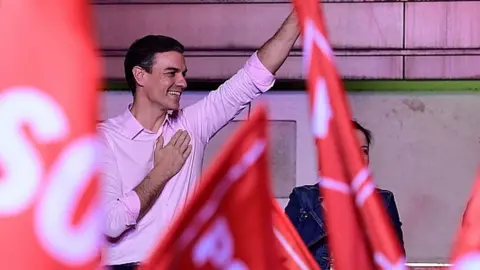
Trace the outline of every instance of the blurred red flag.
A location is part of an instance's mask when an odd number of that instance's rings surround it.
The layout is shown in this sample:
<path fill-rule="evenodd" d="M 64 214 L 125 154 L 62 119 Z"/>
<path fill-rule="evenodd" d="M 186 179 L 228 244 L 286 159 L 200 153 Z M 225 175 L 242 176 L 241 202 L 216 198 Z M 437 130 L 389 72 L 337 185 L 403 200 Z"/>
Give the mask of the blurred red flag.
<path fill-rule="evenodd" d="M 99 65 L 91 36 L 87 1 L 73 0 L 64 1 L 44 0 L 0 0 L 0 7 L 0 98 L 0 192 L 0 263 L 2 269 L 93 269 L 99 266 L 101 234 L 97 180 L 97 165 L 95 161 L 95 129 L 98 102 L 96 93 L 99 86 Z"/>
<path fill-rule="evenodd" d="M 328 42 L 324 20 L 319 3 L 315 0 L 293 0 L 302 28 L 304 60 L 304 69 L 306 73 L 312 118 L 312 127 L 317 146 L 320 172 L 319 183 L 326 207 L 326 217 L 328 232 L 329 247 L 334 259 L 334 266 L 336 270 L 350 270 L 375 269 L 375 264 L 382 269 L 405 269 L 403 252 L 388 217 L 383 204 L 375 190 L 369 170 L 365 167 L 351 122 L 351 115 L 343 86 L 334 65 L 334 54 Z"/>
<path fill-rule="evenodd" d="M 213 165 L 204 175 L 200 189 L 191 199 L 182 214 L 177 220 L 148 261 L 142 268 L 150 270 L 185 269 L 279 269 L 280 265 L 276 252 L 272 247 L 275 241 L 272 228 L 270 178 L 268 167 L 266 117 L 265 110 L 261 108 L 253 113 L 249 121 L 240 128 L 231 139 Z"/>
<path fill-rule="evenodd" d="M 480 269 L 480 171 L 479 169 L 472 194 L 464 214 L 462 225 L 458 233 L 453 247 L 452 262 L 454 264 L 453 269 L 461 270 Z"/>
<path fill-rule="evenodd" d="M 282 269 L 295 270 L 304 270 L 308 269 L 313 270 L 320 269 L 317 263 L 314 259 L 288 218 L 275 200 L 272 200 L 273 227 L 276 240 L 276 250 L 282 264 Z"/>

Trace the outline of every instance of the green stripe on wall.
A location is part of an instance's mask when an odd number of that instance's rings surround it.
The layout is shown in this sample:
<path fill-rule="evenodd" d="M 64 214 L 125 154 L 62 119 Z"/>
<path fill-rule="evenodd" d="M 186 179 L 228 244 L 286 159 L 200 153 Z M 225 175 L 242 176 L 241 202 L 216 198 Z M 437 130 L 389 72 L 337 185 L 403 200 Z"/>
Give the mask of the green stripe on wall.
<path fill-rule="evenodd" d="M 346 88 L 350 91 L 480 91 L 480 80 L 425 80 L 421 81 L 393 80 L 349 80 L 345 81 Z"/>
<path fill-rule="evenodd" d="M 369 91 L 398 92 L 427 91 L 471 91 L 480 92 L 480 80 L 345 80 L 344 82 L 347 90 L 352 92 Z M 303 80 L 277 80 L 272 89 L 274 91 L 290 91 L 294 90 L 301 91 L 305 90 L 305 84 Z M 215 89 L 224 81 L 216 80 L 212 81 L 198 80 L 190 80 L 188 83 L 188 89 L 206 91 Z M 128 91 L 128 88 L 125 82 L 115 80 L 107 81 L 105 91 Z"/>

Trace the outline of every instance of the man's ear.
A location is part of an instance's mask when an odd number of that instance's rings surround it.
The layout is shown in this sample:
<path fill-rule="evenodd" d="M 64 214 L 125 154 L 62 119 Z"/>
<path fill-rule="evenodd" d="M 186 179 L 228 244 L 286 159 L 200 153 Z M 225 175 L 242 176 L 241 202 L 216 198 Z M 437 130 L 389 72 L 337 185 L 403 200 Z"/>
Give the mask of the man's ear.
<path fill-rule="evenodd" d="M 134 66 L 132 70 L 133 76 L 136 82 L 139 86 L 144 86 L 145 82 L 147 78 L 146 75 L 146 71 L 142 68 L 138 66 Z"/>

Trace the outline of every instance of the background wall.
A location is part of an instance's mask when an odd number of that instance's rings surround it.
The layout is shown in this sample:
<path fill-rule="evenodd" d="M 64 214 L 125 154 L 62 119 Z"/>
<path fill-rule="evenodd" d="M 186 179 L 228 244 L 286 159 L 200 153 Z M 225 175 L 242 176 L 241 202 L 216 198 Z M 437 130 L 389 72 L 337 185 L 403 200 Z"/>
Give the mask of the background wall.
<path fill-rule="evenodd" d="M 476 78 L 480 73 L 480 49 L 480 3 L 476 1 L 391 1 L 333 0 L 323 4 L 332 45 L 336 49 L 337 63 L 345 78 L 366 79 L 417 79 Z M 291 10 L 290 1 L 278 0 L 96 0 L 94 6 L 97 35 L 105 62 L 107 77 L 111 79 L 123 78 L 123 57 L 129 45 L 136 39 L 147 34 L 160 34 L 172 36 L 181 41 L 187 48 L 187 62 L 189 66 L 189 79 L 218 79 L 230 77 L 253 51 L 260 47 L 275 32 Z M 301 79 L 301 40 L 278 75 L 282 79 Z"/>
<path fill-rule="evenodd" d="M 377 186 L 394 192 L 401 216 L 409 262 L 447 262 L 452 239 L 458 227 L 480 157 L 480 126 L 479 115 L 480 95 L 473 93 L 445 93 L 441 94 L 421 93 L 409 94 L 371 93 L 353 93 L 349 95 L 354 117 L 374 132 L 374 141 L 371 164 Z M 315 183 L 317 177 L 316 162 L 307 109 L 307 98 L 304 92 L 268 92 L 250 106 L 254 108 L 261 101 L 269 106 L 269 116 L 274 121 L 271 132 L 272 168 L 275 194 L 281 205 L 286 205 L 290 191 L 295 186 Z M 101 119 L 114 116 L 122 112 L 131 100 L 131 95 L 127 92 L 108 92 L 103 95 Z M 213 139 L 207 150 L 205 165 L 209 163 L 221 147 L 228 135 L 235 130 L 235 124 L 226 128 Z M 182 98 L 184 106 L 202 98 L 206 93 L 202 92 L 188 91 Z M 237 120 L 248 119 L 248 109 L 238 116 Z"/>

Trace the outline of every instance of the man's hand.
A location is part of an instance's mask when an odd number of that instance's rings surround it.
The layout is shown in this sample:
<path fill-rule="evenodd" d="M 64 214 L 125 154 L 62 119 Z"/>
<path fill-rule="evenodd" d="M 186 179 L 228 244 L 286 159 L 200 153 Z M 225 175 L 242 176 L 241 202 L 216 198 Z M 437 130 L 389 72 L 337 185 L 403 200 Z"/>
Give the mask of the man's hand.
<path fill-rule="evenodd" d="M 165 176 L 169 179 L 177 174 L 184 164 L 186 160 L 190 154 L 192 150 L 192 146 L 190 144 L 190 137 L 186 131 L 182 130 L 178 130 L 173 136 L 167 145 L 164 146 L 164 140 L 162 136 L 159 137 L 157 141 L 156 146 L 154 153 L 154 168 L 152 172 L 157 172 Z"/>
<path fill-rule="evenodd" d="M 190 144 L 190 137 L 187 132 L 183 130 L 180 130 L 176 132 L 167 145 L 164 146 L 164 140 L 161 135 L 157 141 L 154 153 L 154 167 L 150 172 L 134 190 L 138 195 L 140 202 L 140 212 L 137 220 L 139 220 L 147 213 L 162 191 L 168 181 L 180 171 L 192 150 L 192 146 Z"/>

